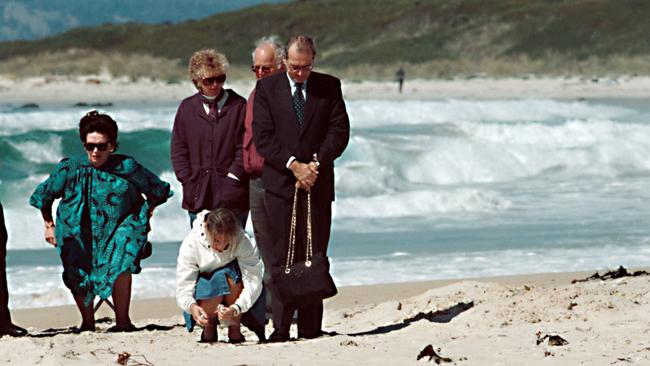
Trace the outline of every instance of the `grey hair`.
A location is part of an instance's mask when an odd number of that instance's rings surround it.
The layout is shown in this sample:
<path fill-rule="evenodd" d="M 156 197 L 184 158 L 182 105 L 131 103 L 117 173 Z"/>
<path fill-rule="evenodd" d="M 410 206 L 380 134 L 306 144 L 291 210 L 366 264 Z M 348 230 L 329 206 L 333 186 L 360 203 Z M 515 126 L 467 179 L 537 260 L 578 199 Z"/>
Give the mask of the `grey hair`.
<path fill-rule="evenodd" d="M 284 45 L 279 41 L 279 37 L 276 35 L 271 35 L 269 36 L 265 36 L 261 38 L 255 43 L 255 47 L 252 52 L 252 61 L 255 62 L 255 50 L 263 46 L 268 44 L 273 48 L 275 60 L 275 66 L 280 68 L 282 64 L 282 60 L 286 57 L 286 51 Z"/>

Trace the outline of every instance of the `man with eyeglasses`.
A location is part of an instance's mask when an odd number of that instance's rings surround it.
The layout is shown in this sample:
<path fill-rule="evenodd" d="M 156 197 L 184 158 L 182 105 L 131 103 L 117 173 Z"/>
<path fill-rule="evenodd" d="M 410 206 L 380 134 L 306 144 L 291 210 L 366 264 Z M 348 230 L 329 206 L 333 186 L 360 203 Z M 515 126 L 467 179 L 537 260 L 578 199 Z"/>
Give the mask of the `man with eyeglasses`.
<path fill-rule="evenodd" d="M 246 111 L 244 140 L 243 141 L 243 160 L 244 168 L 249 175 L 249 199 L 251 216 L 256 244 L 261 254 L 265 267 L 264 284 L 267 289 L 271 289 L 271 268 L 270 257 L 272 250 L 272 245 L 268 214 L 264 202 L 264 188 L 262 182 L 262 176 L 264 160 L 258 153 L 253 140 L 252 122 L 253 118 L 253 109 L 255 92 L 253 88 L 248 99 Z M 284 70 L 284 46 L 277 40 L 277 36 L 270 36 L 259 39 L 252 54 L 253 63 L 251 69 L 258 80 Z M 271 291 L 264 291 L 268 300 L 268 305 L 272 305 Z M 271 315 L 276 314 L 271 309 Z M 274 323 L 280 320 L 274 318 Z"/>
<path fill-rule="evenodd" d="M 306 240 L 304 220 L 307 209 L 306 198 L 307 192 L 311 192 L 312 232 L 313 254 L 326 255 L 330 235 L 331 217 L 331 205 L 334 198 L 334 160 L 343 153 L 349 141 L 349 121 L 342 95 L 340 80 L 332 76 L 312 71 L 316 54 L 314 40 L 305 36 L 295 36 L 288 41 L 284 62 L 287 71 L 258 80 L 254 105 L 253 133 L 255 145 L 264 159 L 263 181 L 266 203 L 271 223 L 273 246 L 271 265 L 276 268 L 285 264 L 288 246 L 294 187 L 300 188 L 298 217 L 301 221 L 296 239 L 296 247 L 304 253 Z M 308 339 L 319 337 L 323 334 L 322 328 L 323 303 L 320 298 L 299 308 L 283 303 L 283 299 L 273 296 L 273 312 L 279 311 L 280 320 L 274 323 L 274 330 L 268 341 L 283 342 L 289 340 L 289 331 L 294 311 L 298 311 L 298 337 Z"/>

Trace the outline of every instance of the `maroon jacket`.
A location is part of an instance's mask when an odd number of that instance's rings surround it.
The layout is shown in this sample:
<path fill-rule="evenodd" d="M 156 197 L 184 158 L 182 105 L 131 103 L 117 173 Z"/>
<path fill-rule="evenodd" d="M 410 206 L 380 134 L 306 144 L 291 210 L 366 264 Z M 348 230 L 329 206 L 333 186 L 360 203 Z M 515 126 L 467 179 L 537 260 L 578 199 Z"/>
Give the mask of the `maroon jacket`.
<path fill-rule="evenodd" d="M 248 208 L 247 176 L 243 168 L 242 159 L 242 147 L 246 100 L 228 88 L 228 98 L 214 121 L 206 114 L 200 94 L 196 94 L 183 100 L 178 109 L 172 130 L 171 145 L 171 161 L 177 178 L 183 186 L 183 198 L 182 207 L 190 211 L 196 211 L 224 206 L 232 208 Z M 231 172 L 241 180 L 238 181 L 226 175 Z"/>
<path fill-rule="evenodd" d="M 264 158 L 258 153 L 253 140 L 253 131 L 252 127 L 253 117 L 253 108 L 255 92 L 255 89 L 253 89 L 248 99 L 246 110 L 245 122 L 244 124 L 245 128 L 243 144 L 243 165 L 246 172 L 252 177 L 261 177 L 264 163 Z"/>

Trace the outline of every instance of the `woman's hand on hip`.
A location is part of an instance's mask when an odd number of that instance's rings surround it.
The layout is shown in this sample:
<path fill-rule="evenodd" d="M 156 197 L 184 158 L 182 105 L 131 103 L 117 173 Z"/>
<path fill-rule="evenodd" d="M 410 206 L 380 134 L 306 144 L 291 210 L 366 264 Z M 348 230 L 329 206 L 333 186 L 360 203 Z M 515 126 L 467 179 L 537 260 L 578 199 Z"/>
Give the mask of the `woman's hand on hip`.
<path fill-rule="evenodd" d="M 55 237 L 54 233 L 55 229 L 54 224 L 48 225 L 46 224 L 44 236 L 45 236 L 45 240 L 51 245 L 55 247 L 57 246 L 56 238 Z"/>

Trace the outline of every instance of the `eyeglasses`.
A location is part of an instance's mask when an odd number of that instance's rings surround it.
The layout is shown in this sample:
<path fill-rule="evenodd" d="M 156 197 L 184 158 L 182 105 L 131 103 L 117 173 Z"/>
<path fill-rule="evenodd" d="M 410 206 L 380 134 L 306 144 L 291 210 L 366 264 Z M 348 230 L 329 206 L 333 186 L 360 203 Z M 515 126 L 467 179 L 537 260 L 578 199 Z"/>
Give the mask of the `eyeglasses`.
<path fill-rule="evenodd" d="M 84 143 L 84 148 L 89 152 L 91 152 L 95 150 L 96 149 L 99 151 L 105 151 L 108 149 L 109 143 L 101 143 L 97 144 L 93 143 Z"/>
<path fill-rule="evenodd" d="M 271 66 L 264 66 L 252 65 L 251 67 L 251 71 L 255 73 L 257 73 L 261 71 L 263 73 L 267 73 L 271 72 L 273 67 Z"/>
<path fill-rule="evenodd" d="M 226 75 L 225 74 L 221 74 L 223 75 L 202 79 L 202 84 L 205 86 L 209 86 L 215 84 L 220 84 L 224 83 L 226 79 Z"/>
<path fill-rule="evenodd" d="M 308 72 L 306 71 L 310 71 L 313 69 L 313 65 L 312 64 L 306 65 L 296 65 L 288 64 L 288 67 L 290 71 L 296 73 L 301 71 Z"/>

